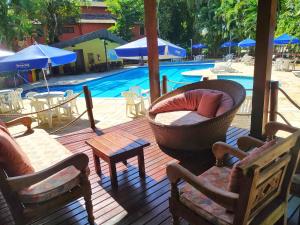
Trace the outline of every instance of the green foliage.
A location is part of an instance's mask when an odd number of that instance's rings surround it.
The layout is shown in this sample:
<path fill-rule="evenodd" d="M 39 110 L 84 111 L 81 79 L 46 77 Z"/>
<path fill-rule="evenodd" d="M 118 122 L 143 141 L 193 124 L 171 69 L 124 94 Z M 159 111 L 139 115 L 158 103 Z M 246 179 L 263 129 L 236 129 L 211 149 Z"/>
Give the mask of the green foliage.
<path fill-rule="evenodd" d="M 115 25 L 110 30 L 124 39 L 128 41 L 130 41 L 132 37 L 132 28 L 133 28 L 135 24 L 143 24 L 144 18 L 144 13 L 143 0 L 105 0 L 106 3 L 109 11 L 116 17 L 117 21 Z"/>
<path fill-rule="evenodd" d="M 281 0 L 280 9 L 277 24 L 276 35 L 280 35 L 284 33 L 289 33 L 287 34 L 293 35 L 297 37 L 300 37 L 300 19 L 299 21 L 300 13 L 300 0 Z"/>
<path fill-rule="evenodd" d="M 80 0 L 35 0 L 34 10 L 32 10 L 34 13 L 33 18 L 40 22 L 42 26 L 44 33 L 48 43 L 54 43 L 59 41 L 58 37 L 62 34 L 64 25 L 67 24 L 74 23 L 80 16 Z"/>
<path fill-rule="evenodd" d="M 44 36 L 48 43 L 53 43 L 59 41 L 58 37 L 62 32 L 64 24 L 72 22 L 74 23 L 80 16 L 80 0 L 6 0 L 0 0 L 0 41 L 8 46 L 13 47 L 13 42 L 15 39 L 22 40 L 27 36 L 31 36 L 34 32 Z"/>
<path fill-rule="evenodd" d="M 20 0 L 18 1 L 14 1 L 0 0 L 0 42 L 7 45 L 7 46 L 12 47 L 13 45 L 13 41 L 17 38 L 22 38 L 32 32 L 32 23 L 29 17 L 29 14 L 26 8 L 29 4 L 30 6 L 30 1 L 25 1 Z"/>
<path fill-rule="evenodd" d="M 170 42 L 181 45 L 183 47 L 189 47 L 189 41 L 193 32 L 194 16 L 188 12 L 188 7 L 186 2 L 181 0 L 166 1 L 162 0 L 159 2 L 158 15 L 158 28 L 159 36 L 163 39 L 169 40 Z"/>

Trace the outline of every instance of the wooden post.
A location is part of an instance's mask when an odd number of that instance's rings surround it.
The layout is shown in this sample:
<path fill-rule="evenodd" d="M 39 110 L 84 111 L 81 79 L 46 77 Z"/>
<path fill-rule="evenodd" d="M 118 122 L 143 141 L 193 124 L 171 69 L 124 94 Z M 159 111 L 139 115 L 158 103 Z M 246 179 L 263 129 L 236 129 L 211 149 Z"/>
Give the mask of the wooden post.
<path fill-rule="evenodd" d="M 162 81 L 162 93 L 163 95 L 167 93 L 168 92 L 167 88 L 167 84 L 168 80 L 167 82 L 167 77 L 168 76 L 164 75 L 161 77 L 163 78 Z"/>
<path fill-rule="evenodd" d="M 92 112 L 93 106 L 90 90 L 89 92 L 88 86 L 84 85 L 86 86 L 83 86 L 83 89 L 85 97 L 86 106 L 89 119 L 91 128 L 94 130 L 96 129 L 95 123 L 93 115 L 93 110 Z"/>
<path fill-rule="evenodd" d="M 152 102 L 159 97 L 160 97 L 160 88 L 159 65 L 158 51 L 157 30 L 156 7 L 156 0 L 144 0 L 145 23 L 145 27 L 147 40 L 148 56 L 149 77 L 150 83 L 150 90 L 151 102 Z"/>
<path fill-rule="evenodd" d="M 279 82 L 277 81 L 273 81 L 271 82 L 270 99 L 270 108 L 269 121 L 275 121 L 277 120 L 277 116 L 276 112 L 278 111 L 278 94 Z"/>
<path fill-rule="evenodd" d="M 268 120 L 269 88 L 271 76 L 272 61 L 273 45 L 273 41 L 276 18 L 277 0 L 259 0 L 258 3 L 257 28 L 256 33 L 256 43 L 255 66 L 254 73 L 253 96 L 252 109 L 251 124 L 250 135 L 258 138 L 262 138 L 264 131 L 264 127 Z"/>

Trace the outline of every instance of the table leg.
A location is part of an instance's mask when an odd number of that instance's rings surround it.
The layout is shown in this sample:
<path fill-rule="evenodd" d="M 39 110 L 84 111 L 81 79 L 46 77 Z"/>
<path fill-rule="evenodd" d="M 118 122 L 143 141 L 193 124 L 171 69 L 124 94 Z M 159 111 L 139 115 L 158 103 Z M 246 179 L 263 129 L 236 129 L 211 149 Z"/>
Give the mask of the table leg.
<path fill-rule="evenodd" d="M 101 175 L 101 168 L 100 159 L 97 155 L 93 153 L 93 156 L 95 168 L 97 174 L 100 175 Z"/>
<path fill-rule="evenodd" d="M 139 172 L 140 177 L 144 178 L 145 176 L 145 170 L 144 157 L 144 153 L 142 149 L 138 155 L 138 158 Z"/>
<path fill-rule="evenodd" d="M 113 188 L 117 188 L 118 186 L 117 176 L 116 169 L 116 164 L 113 162 L 109 162 L 108 165 L 109 163 L 109 168 L 111 180 L 111 184 Z"/>

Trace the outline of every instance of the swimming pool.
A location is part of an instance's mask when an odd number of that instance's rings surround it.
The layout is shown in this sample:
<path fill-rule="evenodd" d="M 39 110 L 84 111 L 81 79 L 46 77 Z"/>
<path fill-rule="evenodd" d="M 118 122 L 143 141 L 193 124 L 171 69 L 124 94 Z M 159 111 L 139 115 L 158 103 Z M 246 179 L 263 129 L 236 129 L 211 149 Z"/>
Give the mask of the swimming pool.
<path fill-rule="evenodd" d="M 218 74 L 217 79 L 227 80 L 231 80 L 235 81 L 239 83 L 246 89 L 253 89 L 253 77 L 249 76 L 235 76 L 223 75 L 219 75 Z M 252 90 L 247 90 L 246 93 L 247 95 L 251 95 L 252 94 Z"/>
<path fill-rule="evenodd" d="M 59 91 L 72 90 L 76 93 L 82 92 L 82 86 L 87 84 L 91 91 L 92 97 L 121 97 L 121 92 L 129 90 L 130 87 L 135 86 L 139 86 L 144 89 L 149 89 L 148 67 L 140 67 L 125 71 L 119 72 L 109 76 L 82 83 L 75 85 L 68 85 L 50 86 L 50 91 Z M 187 71 L 194 70 L 198 70 L 211 68 L 215 65 L 212 63 L 205 64 L 201 63 L 194 65 L 175 65 L 165 66 L 167 65 L 160 66 L 160 76 L 167 75 L 168 79 L 173 81 L 190 83 L 202 80 L 202 76 L 194 77 L 182 76 L 181 73 Z M 43 92 L 47 91 L 45 87 L 38 87 L 40 88 L 35 88 L 29 91 Z M 177 88 L 184 84 L 179 84 L 169 83 L 169 87 L 173 88 Z"/>

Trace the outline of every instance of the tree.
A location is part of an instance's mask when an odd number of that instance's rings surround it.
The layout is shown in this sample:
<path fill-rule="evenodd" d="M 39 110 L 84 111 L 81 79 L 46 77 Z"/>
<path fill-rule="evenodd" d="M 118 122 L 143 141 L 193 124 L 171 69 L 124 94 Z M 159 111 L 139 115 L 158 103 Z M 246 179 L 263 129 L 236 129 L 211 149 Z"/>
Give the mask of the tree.
<path fill-rule="evenodd" d="M 23 39 L 24 36 L 29 35 L 32 31 L 32 22 L 29 18 L 29 14 L 26 9 L 32 2 L 24 0 L 14 1 L 0 0 L 0 42 L 11 48 L 15 51 L 13 44 L 15 39 Z"/>
<path fill-rule="evenodd" d="M 107 7 L 110 12 L 116 17 L 116 23 L 110 30 L 124 39 L 128 41 L 132 39 L 133 34 L 132 33 L 132 28 L 133 28 L 135 24 L 143 24 L 144 18 L 144 7 L 143 0 L 106 0 Z"/>
<path fill-rule="evenodd" d="M 63 33 L 63 29 L 64 25 L 69 24 L 74 24 L 80 17 L 80 4 L 84 4 L 85 1 L 75 0 L 35 0 L 34 10 L 32 8 L 33 15 L 30 15 L 32 19 L 39 22 L 43 29 L 45 38 L 48 43 L 52 43 L 59 42 L 59 36 Z"/>
<path fill-rule="evenodd" d="M 300 0 L 282 0 L 281 2 L 280 0 L 279 14 L 278 18 L 277 23 L 276 35 L 280 35 L 284 33 L 287 33 L 295 36 L 300 37 L 300 22 L 299 18 L 300 14 Z"/>
<path fill-rule="evenodd" d="M 189 47 L 189 41 L 192 37 L 194 32 L 193 26 L 194 22 L 194 18 L 191 13 L 189 13 L 188 7 L 186 2 L 182 0 L 174 0 L 170 1 L 162 0 L 159 5 L 158 11 L 159 25 L 159 33 L 161 38 L 169 41 L 173 43 L 181 45 L 183 47 Z"/>
<path fill-rule="evenodd" d="M 220 54 L 220 49 L 219 47 L 223 37 L 224 23 L 221 17 L 220 18 L 217 14 L 218 9 L 220 8 L 221 2 L 220 0 L 186 0 L 188 4 L 189 8 L 189 12 L 193 14 L 194 18 L 194 29 L 193 38 L 194 42 L 202 42 L 208 45 L 208 51 L 213 58 Z"/>
<path fill-rule="evenodd" d="M 80 17 L 80 5 L 86 1 L 74 0 L 0 0 L 0 41 L 9 47 L 13 47 L 13 42 L 15 39 L 22 40 L 28 36 L 30 36 L 34 33 L 40 33 L 40 35 L 45 37 L 47 43 L 51 43 L 58 42 L 59 40 L 58 36 L 62 34 L 64 24 L 73 23 Z M 36 32 L 41 28 L 42 32 Z"/>

